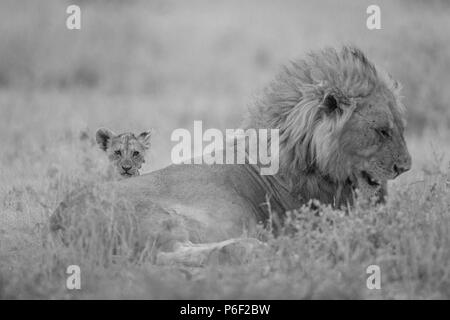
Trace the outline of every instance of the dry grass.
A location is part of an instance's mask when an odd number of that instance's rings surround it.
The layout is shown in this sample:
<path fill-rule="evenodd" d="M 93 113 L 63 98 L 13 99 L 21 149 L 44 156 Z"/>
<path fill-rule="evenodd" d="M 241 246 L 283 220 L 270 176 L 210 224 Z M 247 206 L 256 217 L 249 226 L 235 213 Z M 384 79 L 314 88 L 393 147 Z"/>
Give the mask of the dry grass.
<path fill-rule="evenodd" d="M 449 29 L 449 6 L 443 1 L 434 3 L 381 1 L 383 31 L 368 31 L 365 27 L 365 1 L 332 1 L 310 2 L 286 1 L 281 4 L 271 1 L 184 2 L 180 1 L 82 1 L 82 31 L 67 31 L 64 26 L 66 2 L 47 0 L 38 4 L 32 1 L 2 1 L 0 9 L 0 132 L 2 143 L 0 160 L 0 298 L 361 298 L 450 298 L 448 266 L 450 262 L 449 179 L 449 151 L 447 126 L 450 122 L 448 81 L 450 50 L 445 31 Z M 105 229 L 88 231 L 80 237 L 85 243 L 74 242 L 67 248 L 51 245 L 44 236 L 47 219 L 64 195 L 73 190 L 106 178 L 106 160 L 89 139 L 97 127 L 108 126 L 116 131 L 131 130 L 138 132 L 151 127 L 156 129 L 151 157 L 145 170 L 159 169 L 170 162 L 170 132 L 179 127 L 191 128 L 194 120 L 203 119 L 205 127 L 232 128 L 239 126 L 242 112 L 254 93 L 273 77 L 279 65 L 305 51 L 339 43 L 352 43 L 359 46 L 403 83 L 410 124 L 407 139 L 414 161 L 414 169 L 391 184 L 389 203 L 377 208 L 356 207 L 347 216 L 323 207 L 319 216 L 305 209 L 291 224 L 298 232 L 269 240 L 270 253 L 240 266 L 211 266 L 203 270 L 158 267 L 145 259 L 120 259 L 111 248 L 118 230 L 106 220 Z M 80 265 L 82 272 L 82 290 L 75 292 L 65 289 L 65 268 L 72 263 Z M 366 288 L 366 266 L 379 264 L 382 271 L 382 289 L 371 291 Z M 130 256 L 129 248 L 123 247 L 123 256 Z M 90 250 L 82 250 L 88 242 Z"/>

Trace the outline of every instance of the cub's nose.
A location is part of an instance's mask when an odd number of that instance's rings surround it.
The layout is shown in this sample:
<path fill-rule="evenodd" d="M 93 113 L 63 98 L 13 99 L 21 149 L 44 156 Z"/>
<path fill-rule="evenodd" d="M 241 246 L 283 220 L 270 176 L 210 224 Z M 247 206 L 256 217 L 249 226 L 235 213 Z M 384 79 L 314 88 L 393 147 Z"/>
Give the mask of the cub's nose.
<path fill-rule="evenodd" d="M 128 172 L 132 167 L 133 166 L 126 164 L 128 165 L 122 165 L 122 169 L 126 172 Z"/>

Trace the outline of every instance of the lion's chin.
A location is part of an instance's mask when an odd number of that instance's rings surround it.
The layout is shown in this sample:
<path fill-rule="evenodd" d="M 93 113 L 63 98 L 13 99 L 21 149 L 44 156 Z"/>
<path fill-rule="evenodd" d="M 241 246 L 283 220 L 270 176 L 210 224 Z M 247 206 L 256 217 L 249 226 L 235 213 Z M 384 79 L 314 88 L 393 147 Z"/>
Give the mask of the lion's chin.
<path fill-rule="evenodd" d="M 361 171 L 359 175 L 357 176 L 358 184 L 363 184 L 368 186 L 371 188 L 378 188 L 381 186 L 381 182 L 373 177 L 371 174 L 366 171 Z"/>
<path fill-rule="evenodd" d="M 378 201 L 379 200 L 383 201 L 385 192 L 386 181 L 382 181 L 375 178 L 369 172 L 365 171 L 360 171 L 356 176 L 354 180 L 354 189 L 358 189 L 361 195 L 366 199 L 371 199 L 375 197 Z"/>

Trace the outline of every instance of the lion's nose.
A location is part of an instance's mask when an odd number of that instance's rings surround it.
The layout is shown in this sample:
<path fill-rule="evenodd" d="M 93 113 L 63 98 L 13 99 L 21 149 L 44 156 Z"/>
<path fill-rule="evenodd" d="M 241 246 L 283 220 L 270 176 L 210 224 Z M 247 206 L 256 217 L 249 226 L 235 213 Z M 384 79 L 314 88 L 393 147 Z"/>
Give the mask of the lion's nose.
<path fill-rule="evenodd" d="M 397 176 L 409 170 L 410 170 L 411 166 L 411 162 L 408 157 L 408 159 L 400 163 L 398 163 L 394 164 L 393 169 Z"/>

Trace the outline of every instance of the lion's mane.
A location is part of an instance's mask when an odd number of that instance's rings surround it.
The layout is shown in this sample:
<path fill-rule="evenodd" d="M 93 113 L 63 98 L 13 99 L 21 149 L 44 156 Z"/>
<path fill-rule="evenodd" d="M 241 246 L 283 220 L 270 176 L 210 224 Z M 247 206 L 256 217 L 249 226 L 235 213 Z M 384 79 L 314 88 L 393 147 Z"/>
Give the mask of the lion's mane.
<path fill-rule="evenodd" d="M 291 62 L 265 90 L 251 107 L 243 125 L 246 128 L 278 128 L 280 133 L 280 174 L 293 191 L 305 199 L 315 198 L 329 203 L 349 196 L 351 192 L 346 176 L 339 168 L 342 153 L 339 149 L 339 133 L 351 116 L 356 107 L 355 99 L 366 97 L 378 86 L 385 86 L 395 93 L 399 93 L 399 85 L 385 72 L 376 68 L 359 49 L 345 45 L 340 51 L 330 48 L 310 53 L 303 59 Z M 324 116 L 323 100 L 330 94 L 337 98 L 340 104 L 347 105 L 341 113 L 333 117 Z M 399 108 L 401 108 L 400 98 L 396 96 Z"/>

